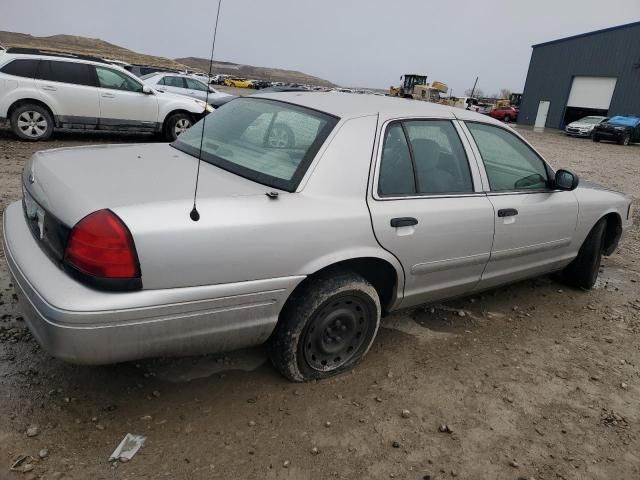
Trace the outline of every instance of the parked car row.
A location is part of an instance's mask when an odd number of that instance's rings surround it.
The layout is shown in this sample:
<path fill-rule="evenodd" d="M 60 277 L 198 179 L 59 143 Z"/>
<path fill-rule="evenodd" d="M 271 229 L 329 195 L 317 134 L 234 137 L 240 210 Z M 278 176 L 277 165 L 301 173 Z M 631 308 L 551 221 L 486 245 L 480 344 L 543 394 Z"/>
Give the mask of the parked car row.
<path fill-rule="evenodd" d="M 88 130 L 105 130 L 147 132 L 163 135 L 170 142 L 214 108 L 202 100 L 155 89 L 121 67 L 107 62 L 101 58 L 32 49 L 11 48 L 0 52 L 0 123 L 8 123 L 15 135 L 24 140 L 32 141 L 45 140 L 50 137 L 55 128 L 68 128 Z"/>
<path fill-rule="evenodd" d="M 582 137 L 590 137 L 595 142 L 599 142 L 602 140 L 612 141 L 626 146 L 636 142 L 640 142 L 640 117 L 627 115 L 625 116 L 614 116 L 609 118 L 602 116 L 587 116 L 566 125 L 565 130 L 567 135 Z"/>

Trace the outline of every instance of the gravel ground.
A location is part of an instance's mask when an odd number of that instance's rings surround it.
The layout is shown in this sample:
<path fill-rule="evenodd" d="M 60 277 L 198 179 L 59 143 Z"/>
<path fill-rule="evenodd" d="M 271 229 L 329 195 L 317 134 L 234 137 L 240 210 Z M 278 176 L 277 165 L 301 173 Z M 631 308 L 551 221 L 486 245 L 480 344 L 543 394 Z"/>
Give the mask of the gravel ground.
<path fill-rule="evenodd" d="M 587 293 L 570 289 L 547 276 L 468 298 L 390 315 L 365 361 L 351 373 L 318 383 L 292 384 L 279 377 L 259 348 L 227 355 L 155 360 L 96 368 L 67 365 L 46 355 L 25 329 L 3 258 L 0 262 L 0 479 L 129 479 L 142 478 L 345 479 L 370 478 L 430 479 L 635 479 L 640 478 L 640 263 L 640 223 L 639 216 L 618 252 L 605 260 L 597 288 Z M 520 129 L 554 165 L 572 168 L 582 176 L 640 197 L 640 145 L 628 147 L 569 138 L 552 131 L 542 134 Z M 61 134 L 45 144 L 21 143 L 0 131 L 0 208 L 20 198 L 20 173 L 24 162 L 36 149 L 97 143 L 147 141 L 144 137 Z M 145 435 L 148 441 L 129 463 L 111 465 L 107 458 L 127 432 Z M 19 467 L 27 473 L 9 471 L 20 454 L 29 456 Z"/>

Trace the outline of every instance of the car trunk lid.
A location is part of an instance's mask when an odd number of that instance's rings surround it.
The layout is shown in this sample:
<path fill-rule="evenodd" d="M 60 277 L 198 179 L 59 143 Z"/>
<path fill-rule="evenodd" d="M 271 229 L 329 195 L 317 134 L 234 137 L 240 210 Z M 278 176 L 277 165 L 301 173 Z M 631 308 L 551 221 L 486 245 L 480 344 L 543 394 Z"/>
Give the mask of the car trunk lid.
<path fill-rule="evenodd" d="M 101 209 L 114 209 L 131 205 L 178 201 L 191 202 L 194 194 L 197 166 L 197 159 L 166 144 L 139 144 L 135 145 L 111 145 L 55 149 L 36 153 L 24 168 L 23 182 L 31 197 L 44 211 L 56 217 L 62 224 L 71 227 L 88 214 Z M 208 198 L 265 194 L 268 188 L 204 162 L 201 166 L 198 194 L 200 198 Z"/>

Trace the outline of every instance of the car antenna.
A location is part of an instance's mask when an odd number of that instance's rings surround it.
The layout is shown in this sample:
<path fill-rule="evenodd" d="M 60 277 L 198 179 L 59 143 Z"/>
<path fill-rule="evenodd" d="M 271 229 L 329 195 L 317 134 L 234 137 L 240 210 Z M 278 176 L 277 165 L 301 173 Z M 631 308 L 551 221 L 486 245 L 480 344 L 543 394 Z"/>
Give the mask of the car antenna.
<path fill-rule="evenodd" d="M 203 140 L 207 116 L 206 114 L 202 120 L 203 121 L 200 144 L 198 156 L 198 162 L 193 201 L 193 207 L 190 213 L 190 218 L 195 222 L 201 218 L 196 206 L 197 193 L 202 153 Z M 218 23 L 222 1 L 223 0 L 219 0 L 218 3 L 216 18 L 213 35 L 209 67 L 208 76 L 208 86 L 205 100 L 207 106 L 208 104 L 208 99 L 210 91 L 209 85 L 212 72 L 213 59 Z"/>

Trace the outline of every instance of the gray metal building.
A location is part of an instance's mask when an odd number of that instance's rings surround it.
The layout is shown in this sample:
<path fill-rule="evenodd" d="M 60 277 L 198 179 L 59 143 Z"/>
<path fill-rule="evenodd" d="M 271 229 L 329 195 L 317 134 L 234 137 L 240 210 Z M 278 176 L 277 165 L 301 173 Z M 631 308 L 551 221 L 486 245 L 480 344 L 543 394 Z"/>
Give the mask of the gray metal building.
<path fill-rule="evenodd" d="M 534 45 L 520 108 L 518 123 L 561 129 L 565 124 L 587 115 L 605 115 L 632 114 L 640 116 L 640 21 L 601 30 Z"/>

